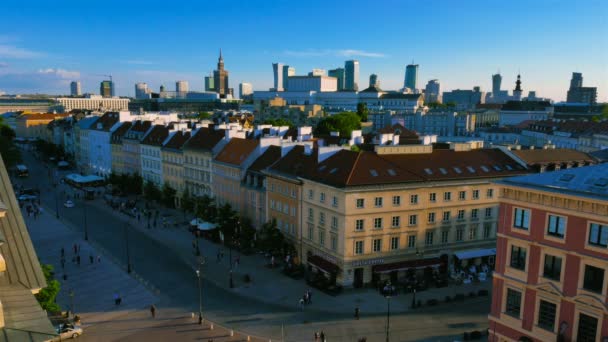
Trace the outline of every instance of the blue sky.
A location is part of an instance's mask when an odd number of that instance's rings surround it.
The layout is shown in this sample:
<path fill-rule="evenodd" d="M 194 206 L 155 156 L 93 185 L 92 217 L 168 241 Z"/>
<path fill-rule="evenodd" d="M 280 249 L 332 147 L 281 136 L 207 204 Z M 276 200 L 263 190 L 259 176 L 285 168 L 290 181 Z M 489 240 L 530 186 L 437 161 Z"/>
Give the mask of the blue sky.
<path fill-rule="evenodd" d="M 521 71 L 523 91 L 536 90 L 538 95 L 564 101 L 572 71 L 583 72 L 585 86 L 598 86 L 598 100 L 608 102 L 608 1 L 552 1 L 548 0 L 528 1 L 315 1 L 124 1 L 19 1 L 5 0 L 0 3 L 0 90 L 9 93 L 68 93 L 70 80 L 79 79 L 85 92 L 98 92 L 102 75 L 113 74 L 119 95 L 133 95 L 134 82 L 143 81 L 156 90 L 162 83 L 172 90 L 176 79 L 189 80 L 191 90 L 203 90 L 203 76 L 215 68 L 219 48 L 222 48 L 232 87 L 238 88 L 238 82 L 251 82 L 256 90 L 264 90 L 272 86 L 272 62 L 281 62 L 294 66 L 299 75 L 316 68 L 328 69 L 342 66 L 346 59 L 359 59 L 361 73 L 360 86 L 367 87 L 369 74 L 378 73 L 382 89 L 397 89 L 403 85 L 405 66 L 413 60 L 420 65 L 419 82 L 423 88 L 429 79 L 439 78 L 444 89 L 469 89 L 477 85 L 489 92 L 492 74 L 499 70 L 503 76 L 503 89 L 513 90 L 516 74 Z"/>

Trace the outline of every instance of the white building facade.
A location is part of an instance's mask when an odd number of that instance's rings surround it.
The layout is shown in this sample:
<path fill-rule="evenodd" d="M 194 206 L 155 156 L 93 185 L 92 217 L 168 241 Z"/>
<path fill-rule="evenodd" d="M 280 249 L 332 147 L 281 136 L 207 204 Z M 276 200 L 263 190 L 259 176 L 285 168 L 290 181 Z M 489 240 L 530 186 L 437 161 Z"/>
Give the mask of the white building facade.
<path fill-rule="evenodd" d="M 56 101 L 68 112 L 74 109 L 87 110 L 94 110 L 117 111 L 128 110 L 129 99 L 117 98 L 104 98 L 98 95 L 91 95 L 86 98 L 56 98 Z"/>

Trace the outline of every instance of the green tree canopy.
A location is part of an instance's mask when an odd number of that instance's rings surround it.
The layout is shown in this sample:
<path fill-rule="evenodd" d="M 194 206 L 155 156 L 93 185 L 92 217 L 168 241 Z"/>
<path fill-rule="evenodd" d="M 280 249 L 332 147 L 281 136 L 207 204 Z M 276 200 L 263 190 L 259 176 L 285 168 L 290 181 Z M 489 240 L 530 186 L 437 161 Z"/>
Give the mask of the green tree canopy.
<path fill-rule="evenodd" d="M 357 114 L 362 122 L 367 122 L 368 118 L 368 115 L 369 111 L 366 103 L 362 102 L 361 102 L 357 104 Z"/>
<path fill-rule="evenodd" d="M 195 202 L 194 200 L 190 194 L 189 190 L 186 188 L 182 195 L 181 200 L 181 208 L 186 212 L 194 212 Z"/>
<path fill-rule="evenodd" d="M 48 286 L 40 290 L 35 296 L 38 301 L 43 309 L 47 311 L 52 313 L 61 311 L 60 307 L 55 302 L 57 296 L 60 290 L 60 283 L 54 279 L 53 270 L 53 265 L 42 265 L 42 270 L 45 277 Z"/>
<path fill-rule="evenodd" d="M 152 201 L 161 201 L 162 199 L 162 192 L 157 188 L 155 184 L 150 181 L 146 181 L 143 191 L 144 192 L 144 196 L 147 200 Z"/>
<path fill-rule="evenodd" d="M 315 135 L 328 135 L 334 131 L 338 131 L 342 137 L 350 137 L 352 131 L 357 130 L 361 128 L 361 120 L 358 114 L 354 112 L 342 112 L 337 114 L 329 116 L 320 120 L 315 130 Z"/>
<path fill-rule="evenodd" d="M 209 119 L 212 117 L 212 114 L 208 112 L 202 111 L 198 114 L 197 118 L 202 120 Z"/>
<path fill-rule="evenodd" d="M 21 154 L 19 149 L 15 145 L 13 140 L 15 137 L 15 131 L 7 125 L 4 122 L 2 117 L 0 117 L 0 155 L 2 157 L 7 168 L 11 168 L 20 162 L 21 162 Z"/>
<path fill-rule="evenodd" d="M 166 183 L 163 185 L 162 192 L 162 202 L 164 206 L 170 208 L 174 208 L 176 192 L 176 190 L 174 189 Z"/>
<path fill-rule="evenodd" d="M 269 124 L 275 126 L 289 126 L 290 128 L 294 127 L 294 124 L 290 121 L 283 118 L 280 118 L 276 119 L 267 119 L 263 121 L 263 124 Z"/>

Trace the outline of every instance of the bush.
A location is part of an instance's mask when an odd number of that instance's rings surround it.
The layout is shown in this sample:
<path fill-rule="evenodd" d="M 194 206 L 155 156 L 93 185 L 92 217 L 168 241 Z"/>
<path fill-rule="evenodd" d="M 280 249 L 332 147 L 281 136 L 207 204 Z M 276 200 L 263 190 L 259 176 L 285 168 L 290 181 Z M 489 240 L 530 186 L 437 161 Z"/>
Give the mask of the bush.
<path fill-rule="evenodd" d="M 472 340 L 476 340 L 481 339 L 482 335 L 480 331 L 472 331 L 470 334 L 470 339 Z"/>
<path fill-rule="evenodd" d="M 435 299 L 428 299 L 427 301 L 427 305 L 430 306 L 434 306 L 438 304 L 438 301 Z"/>
<path fill-rule="evenodd" d="M 461 301 L 465 299 L 465 295 L 460 293 L 454 296 L 454 301 Z"/>
<path fill-rule="evenodd" d="M 478 296 L 488 296 L 489 293 L 488 290 L 483 289 L 478 291 Z"/>
<path fill-rule="evenodd" d="M 446 296 L 445 298 L 445 302 L 447 303 L 451 302 L 452 298 L 450 296 Z"/>
<path fill-rule="evenodd" d="M 476 297 L 476 293 L 474 292 L 470 292 L 469 295 L 469 297 L 474 298 L 472 297 Z"/>

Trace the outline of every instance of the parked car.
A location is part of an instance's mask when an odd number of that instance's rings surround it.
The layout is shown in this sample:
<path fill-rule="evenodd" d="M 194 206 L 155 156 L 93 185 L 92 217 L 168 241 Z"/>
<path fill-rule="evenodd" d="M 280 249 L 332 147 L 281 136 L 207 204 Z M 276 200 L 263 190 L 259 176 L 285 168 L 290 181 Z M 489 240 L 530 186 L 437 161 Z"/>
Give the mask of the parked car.
<path fill-rule="evenodd" d="M 59 336 L 58 336 L 52 341 L 62 341 L 70 338 L 75 339 L 80 336 L 83 332 L 82 328 L 72 325 L 74 324 L 68 323 L 64 323 L 66 324 L 61 324 L 55 328 Z"/>
<path fill-rule="evenodd" d="M 64 207 L 69 208 L 73 208 L 75 205 L 73 201 L 69 200 L 68 200 L 64 202 Z"/>
<path fill-rule="evenodd" d="M 18 200 L 21 201 L 37 200 L 39 198 L 35 195 L 24 194 L 19 196 L 18 195 Z"/>

